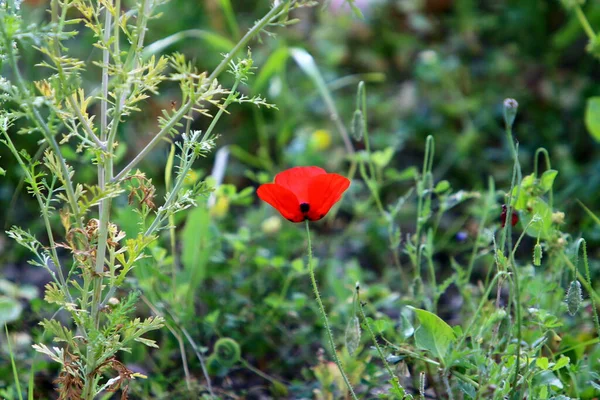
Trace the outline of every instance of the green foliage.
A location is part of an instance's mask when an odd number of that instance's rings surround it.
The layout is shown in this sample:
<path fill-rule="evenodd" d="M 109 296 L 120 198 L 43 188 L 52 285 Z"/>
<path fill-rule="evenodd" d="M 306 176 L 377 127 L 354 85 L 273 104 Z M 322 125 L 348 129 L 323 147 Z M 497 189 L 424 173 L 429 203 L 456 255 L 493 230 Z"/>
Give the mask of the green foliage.
<path fill-rule="evenodd" d="M 591 98 L 587 99 L 587 104 L 585 114 L 585 121 L 587 129 L 590 134 L 596 141 L 600 141 L 600 98 L 596 97 Z"/>
<path fill-rule="evenodd" d="M 452 328 L 436 315 L 425 310 L 410 307 L 415 313 L 421 325 L 415 330 L 414 334 L 416 346 L 421 349 L 430 352 L 436 358 L 445 364 L 447 355 L 453 342 L 457 341 L 456 334 Z"/>
<path fill-rule="evenodd" d="M 50 14 L 28 2 L 19 9 L 10 1 L 0 10 L 1 114 L 3 201 L 22 183 L 26 190 L 6 207 L 8 245 L 0 239 L 7 275 L 35 279 L 40 271 L 48 276 L 42 301 L 30 286 L 0 284 L 0 317 L 10 317 L 10 358 L 1 352 L 0 376 L 15 375 L 0 397 L 18 398 L 28 373 L 29 396 L 52 397 L 44 388 L 54 379 L 61 395 L 88 399 L 104 395 L 137 398 L 186 398 L 271 397 L 332 399 L 346 397 L 347 387 L 326 342 L 327 332 L 311 294 L 309 266 L 313 267 L 339 360 L 358 398 L 593 399 L 600 395 L 598 325 L 598 166 L 593 147 L 598 135 L 597 85 L 590 79 L 598 49 L 599 6 L 591 2 L 563 1 L 564 7 L 542 7 L 534 0 L 495 3 L 491 9 L 472 2 L 413 2 L 337 1 L 328 7 L 298 10 L 316 1 L 243 2 L 226 0 L 198 5 L 185 0 L 120 2 L 50 1 Z M 256 185 L 272 181 L 275 173 L 294 165 L 317 165 L 352 178 L 350 189 L 323 221 L 311 225 L 315 258 L 306 264 L 306 233 L 255 200 Z M 500 205 L 520 220 L 502 226 Z M 356 280 L 366 283 L 359 299 Z M 216 149 L 230 157 L 213 157 Z"/>

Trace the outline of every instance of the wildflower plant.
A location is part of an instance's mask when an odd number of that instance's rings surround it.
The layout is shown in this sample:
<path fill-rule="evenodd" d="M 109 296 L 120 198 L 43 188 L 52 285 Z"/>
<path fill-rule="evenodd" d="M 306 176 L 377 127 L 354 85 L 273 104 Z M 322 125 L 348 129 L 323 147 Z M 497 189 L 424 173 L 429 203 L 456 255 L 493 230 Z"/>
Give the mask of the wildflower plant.
<path fill-rule="evenodd" d="M 129 351 L 135 341 L 154 348 L 158 345 L 146 335 L 165 324 L 161 315 L 140 319 L 132 316 L 140 295 L 138 291 L 124 292 L 127 277 L 147 255 L 147 250 L 171 224 L 173 215 L 195 206 L 213 188 L 205 181 L 197 181 L 192 186 L 183 184 L 195 161 L 213 151 L 216 145 L 218 123 L 233 103 L 251 103 L 257 106 L 273 107 L 260 96 L 248 97 L 238 91 L 255 69 L 250 52 L 242 59 L 236 58 L 240 50 L 245 49 L 251 39 L 271 28 L 294 23 L 287 15 L 294 8 L 312 6 L 314 2 L 299 0 L 275 1 L 269 12 L 256 23 L 211 73 L 200 71 L 183 54 L 159 55 L 145 53 L 146 32 L 152 20 L 159 17 L 166 0 L 137 0 L 126 13 L 121 0 L 51 0 L 50 21 L 40 26 L 26 26 L 20 14 L 20 0 L 0 3 L 0 41 L 1 61 L 10 75 L 0 77 L 0 86 L 4 108 L 0 115 L 2 142 L 10 151 L 23 174 L 28 193 L 36 199 L 45 228 L 45 239 L 38 238 L 28 231 L 14 225 L 6 234 L 33 254 L 31 264 L 47 270 L 52 280 L 46 285 L 45 300 L 70 317 L 71 324 L 64 325 L 57 319 L 45 319 L 40 323 L 56 344 L 37 343 L 33 348 L 61 365 L 57 381 L 60 398 L 94 399 L 100 392 L 122 390 L 126 398 L 130 380 L 144 377 L 130 370 L 118 360 L 118 352 Z M 142 112 L 146 100 L 170 82 L 179 85 L 180 97 L 162 112 L 151 140 L 122 168 L 116 162 L 121 129 L 134 114 Z M 156 198 L 156 191 L 151 179 L 138 169 L 142 160 L 165 140 L 180 136 L 174 162 L 172 184 L 163 201 Z M 138 232 L 129 236 L 113 221 L 114 200 L 125 195 L 138 216 Z M 70 55 L 68 44 L 82 29 L 92 33 L 98 56 L 90 64 Z M 30 83 L 20 70 L 19 61 L 23 46 L 32 46 L 44 56 L 38 67 L 45 71 L 45 77 Z M 89 157 L 96 168 L 97 184 L 78 182 L 78 174 L 64 156 L 65 147 L 73 149 L 82 157 Z M 39 142 L 41 158 L 16 147 L 15 134 L 26 135 Z M 82 85 L 84 72 L 98 73 L 96 89 L 84 90 Z M 192 122 L 197 116 L 212 119 L 206 131 L 192 130 Z M 234 80 L 232 87 L 223 87 L 219 78 L 228 69 Z"/>

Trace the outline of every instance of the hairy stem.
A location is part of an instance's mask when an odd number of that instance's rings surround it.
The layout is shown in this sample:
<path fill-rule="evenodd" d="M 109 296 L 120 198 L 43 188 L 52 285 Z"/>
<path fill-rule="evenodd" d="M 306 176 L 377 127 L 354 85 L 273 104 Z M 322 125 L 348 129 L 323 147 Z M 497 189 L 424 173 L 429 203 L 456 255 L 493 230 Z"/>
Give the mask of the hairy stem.
<path fill-rule="evenodd" d="M 312 249 L 309 221 L 306 219 L 306 229 L 308 244 L 308 259 L 309 273 L 315 297 L 317 301 L 319 308 L 326 330 L 333 358 L 348 388 L 353 399 L 358 400 L 358 399 L 346 374 L 337 353 L 334 339 L 320 294 L 316 280 L 314 271 Z"/>
<path fill-rule="evenodd" d="M 370 325 L 367 320 L 363 305 L 360 300 L 360 289 L 357 284 L 356 290 L 358 306 L 361 316 L 365 324 L 378 353 L 390 377 L 393 387 L 404 396 L 405 395 L 405 391 L 400 382 L 398 378 L 391 368 L 384 354 Z"/>

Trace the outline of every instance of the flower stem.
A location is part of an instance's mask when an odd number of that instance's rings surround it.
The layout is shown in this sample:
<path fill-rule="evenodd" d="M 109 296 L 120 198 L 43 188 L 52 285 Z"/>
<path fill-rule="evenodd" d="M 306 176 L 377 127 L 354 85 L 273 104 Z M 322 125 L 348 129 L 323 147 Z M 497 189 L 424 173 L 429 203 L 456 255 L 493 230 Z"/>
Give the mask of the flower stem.
<path fill-rule="evenodd" d="M 325 310 L 318 288 L 314 272 L 311 239 L 309 225 L 309 221 L 306 219 L 306 229 L 308 244 L 308 257 L 309 273 L 313 289 L 326 330 L 328 336 L 329 342 L 334 360 L 348 388 L 353 399 L 358 400 L 358 399 L 350 383 L 337 354 L 333 336 Z"/>
<path fill-rule="evenodd" d="M 405 391 L 400 382 L 398 378 L 391 368 L 385 356 L 369 323 L 366 316 L 363 305 L 360 300 L 360 293 L 359 295 L 360 288 L 357 283 L 356 289 L 358 308 L 369 333 L 376 349 L 387 371 L 390 376 L 391 383 L 397 394 L 401 394 L 403 399 L 405 395 Z"/>

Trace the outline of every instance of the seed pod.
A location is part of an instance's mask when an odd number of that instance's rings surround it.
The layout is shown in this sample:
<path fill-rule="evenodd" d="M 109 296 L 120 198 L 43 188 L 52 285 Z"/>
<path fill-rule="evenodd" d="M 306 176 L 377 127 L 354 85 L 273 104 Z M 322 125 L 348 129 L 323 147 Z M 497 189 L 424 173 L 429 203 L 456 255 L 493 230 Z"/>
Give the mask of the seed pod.
<path fill-rule="evenodd" d="M 568 309 L 568 311 L 571 316 L 575 315 L 579 308 L 583 300 L 582 295 L 582 290 L 581 285 L 577 280 L 573 280 L 570 284 L 566 297 L 566 301 Z"/>
<path fill-rule="evenodd" d="M 541 265 L 542 253 L 542 248 L 540 244 L 538 243 L 537 243 L 534 248 L 533 261 L 534 266 L 539 266 Z"/>
<path fill-rule="evenodd" d="M 364 115 L 360 109 L 356 109 L 353 115 L 351 126 L 351 132 L 355 141 L 361 141 L 364 133 Z"/>
<path fill-rule="evenodd" d="M 345 341 L 347 349 L 350 355 L 353 355 L 357 349 L 360 343 L 361 333 L 360 325 L 358 317 L 354 316 L 349 320 L 345 332 Z"/>

